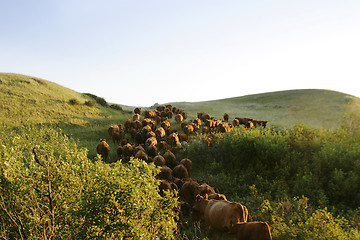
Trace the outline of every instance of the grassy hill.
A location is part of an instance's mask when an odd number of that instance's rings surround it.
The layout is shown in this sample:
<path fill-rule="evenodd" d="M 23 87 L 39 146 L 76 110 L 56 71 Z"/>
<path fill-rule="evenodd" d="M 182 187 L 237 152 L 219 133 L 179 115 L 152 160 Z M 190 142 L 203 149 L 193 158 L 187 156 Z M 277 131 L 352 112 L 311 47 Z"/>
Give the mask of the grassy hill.
<path fill-rule="evenodd" d="M 265 93 L 245 96 L 218 100 L 199 102 L 176 102 L 170 104 L 181 108 L 188 112 L 190 116 L 195 116 L 198 111 L 207 112 L 213 116 L 221 119 L 224 113 L 229 113 L 231 120 L 235 117 L 247 117 L 262 120 L 269 120 L 269 125 L 284 128 L 288 128 L 299 122 L 309 125 L 316 128 L 323 128 L 332 129 L 338 127 L 342 119 L 343 112 L 349 104 L 354 104 L 360 100 L 353 96 L 339 92 L 327 90 L 307 89 L 293 90 Z"/>
<path fill-rule="evenodd" d="M 0 126 L 11 127 L 26 124 L 55 124 L 61 127 L 65 133 L 79 140 L 81 145 L 89 149 L 89 158 L 96 155 L 95 148 L 100 138 L 109 138 L 107 130 L 110 125 L 122 123 L 132 115 L 133 106 L 122 106 L 125 111 L 119 111 L 108 107 L 104 107 L 98 104 L 94 107 L 85 106 L 84 102 L 92 98 L 49 81 L 34 77 L 24 75 L 8 73 L 0 73 Z M 333 129 L 339 126 L 342 120 L 343 113 L 348 111 L 357 112 L 360 108 L 360 99 L 350 95 L 334 91 L 309 89 L 307 90 L 294 90 L 266 93 L 218 100 L 199 102 L 175 102 L 169 103 L 184 110 L 188 113 L 189 119 L 193 119 L 197 116 L 197 112 L 206 112 L 217 118 L 222 118 L 224 113 L 228 113 L 231 120 L 235 117 L 248 117 L 260 120 L 268 120 L 271 127 L 290 128 L 296 123 L 302 122 L 312 127 Z M 70 99 L 74 99 L 80 103 L 76 105 L 68 104 Z M 116 148 L 115 144 L 109 143 L 112 149 Z M 115 152 L 111 158 L 117 158 Z"/>
<path fill-rule="evenodd" d="M 49 124 L 58 126 L 68 135 L 79 140 L 80 145 L 89 149 L 89 157 L 94 157 L 96 154 L 96 147 L 100 138 L 109 138 L 107 130 L 111 124 L 123 122 L 127 118 L 131 116 L 130 112 L 121 111 L 108 107 L 104 107 L 99 104 L 92 107 L 83 104 L 87 101 L 95 99 L 88 96 L 43 79 L 24 75 L 9 73 L 0 73 L 0 122 L 1 130 L 28 124 Z M 74 100 L 79 103 L 74 105 L 70 104 L 70 100 Z M 117 156 L 115 152 L 114 158 Z M 113 149 L 117 146 L 112 146 Z"/>
<path fill-rule="evenodd" d="M 270 121 L 271 126 L 287 128 L 298 122 L 303 122 L 313 127 L 334 128 L 338 127 L 346 113 L 352 116 L 345 131 L 332 132 L 309 128 L 294 128 L 287 131 L 269 131 L 256 128 L 246 132 L 239 128 L 232 134 L 225 134 L 223 138 L 215 136 L 212 145 L 204 141 L 189 141 L 188 147 L 179 152 L 178 158 L 190 158 L 194 164 L 191 178 L 206 181 L 227 195 L 229 200 L 243 203 L 248 206 L 254 220 L 270 222 L 274 239 L 316 239 L 324 235 L 323 239 L 327 239 L 331 236 L 337 239 L 360 239 L 352 237 L 339 237 L 359 235 L 356 227 L 359 226 L 358 190 L 360 185 L 359 176 L 359 140 L 360 99 L 340 92 L 308 89 L 266 93 L 226 99 L 192 103 L 180 102 L 171 104 L 186 111 L 190 119 L 195 118 L 198 112 L 206 112 L 220 119 L 226 111 L 232 119 L 236 116 Z M 0 128 L 1 136 L 9 141 L 3 146 L 17 145 L 27 157 L 31 153 L 30 149 L 35 145 L 52 153 L 53 149 L 66 152 L 73 159 L 78 160 L 77 146 L 86 147 L 83 151 L 90 160 L 96 156 L 96 146 L 101 138 L 109 138 L 107 130 L 111 124 L 123 122 L 134 114 L 98 105 L 90 107 L 83 104 L 91 98 L 43 79 L 17 74 L 0 73 L 0 124 L 8 128 Z M 13 135 L 7 135 L 9 128 L 23 124 L 49 124 L 58 126 L 68 135 L 80 141 L 71 141 L 66 150 L 58 141 L 50 128 L 43 128 L 42 133 L 34 132 L 24 138 L 18 137 L 21 141 L 12 141 Z M 188 224 L 184 229 L 188 229 L 188 236 L 199 234 L 205 239 L 207 234 L 204 228 L 191 230 L 196 225 Z M 111 149 L 109 157 L 110 162 L 118 160 L 116 149 L 118 144 L 108 141 Z M 317 211 L 316 206 L 334 208 L 334 214 L 341 212 L 345 218 L 333 218 L 326 208 Z M 14 147 L 4 148 L 8 158 L 23 156 L 14 153 Z M 319 235 L 312 227 L 312 220 L 319 226 Z M 68 102 L 75 99 L 80 104 L 72 105 Z M 105 176 L 110 176 L 106 171 L 100 171 Z M 61 164 L 62 168 L 73 164 Z M 122 108 L 132 111 L 134 107 Z M 346 133 L 358 133 L 355 136 Z M 180 127 L 175 123 L 174 129 Z M 313 233 L 310 237 L 303 235 Z M 55 160 L 52 156 L 47 160 Z"/>
<path fill-rule="evenodd" d="M 88 100 L 81 94 L 52 82 L 37 78 L 24 75 L 9 73 L 0 73 L 0 107 L 1 111 L 0 118 L 0 123 L 4 126 L 14 126 L 26 123 L 36 124 L 43 123 L 53 123 L 64 122 L 68 123 L 83 124 L 89 118 L 99 117 L 101 111 L 94 107 L 89 107 L 83 104 Z M 68 103 L 71 98 L 78 101 L 79 105 L 72 105 Z"/>
<path fill-rule="evenodd" d="M 265 93 L 203 102 L 174 102 L 169 104 L 184 109 L 188 114 L 190 119 L 195 118 L 198 112 L 206 112 L 217 118 L 222 118 L 224 113 L 229 113 L 231 120 L 235 117 L 247 117 L 262 120 L 268 120 L 270 125 L 285 128 L 289 128 L 299 121 L 317 128 L 337 128 L 342 120 L 342 115 L 349 105 L 356 105 L 360 102 L 359 98 L 339 92 L 327 90 L 303 89 Z M 102 119 L 106 122 L 111 122 L 111 118 L 117 119 L 118 112 L 99 107 L 89 107 L 83 104 L 90 98 L 79 93 L 49 81 L 34 77 L 10 73 L 0 73 L 0 107 L 1 111 L 0 122 L 3 126 L 14 126 L 26 123 L 62 123 L 83 125 L 91 119 L 98 121 Z M 75 105 L 69 104 L 69 99 L 75 99 L 81 104 Z M 132 111 L 133 107 L 123 106 L 123 108 Z"/>

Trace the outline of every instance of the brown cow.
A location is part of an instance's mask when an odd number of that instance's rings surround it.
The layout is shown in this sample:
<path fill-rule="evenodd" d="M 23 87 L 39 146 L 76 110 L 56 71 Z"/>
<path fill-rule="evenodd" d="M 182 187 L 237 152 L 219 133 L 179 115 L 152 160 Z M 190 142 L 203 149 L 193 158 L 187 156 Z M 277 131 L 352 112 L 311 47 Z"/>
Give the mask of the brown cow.
<path fill-rule="evenodd" d="M 266 222 L 249 222 L 247 223 L 243 223 L 235 224 L 234 227 L 234 231 L 236 235 L 236 240 L 272 240 L 272 238 L 269 226 Z"/>
<path fill-rule="evenodd" d="M 223 194 L 215 193 L 211 193 L 208 195 L 208 199 L 211 200 L 227 200 L 226 196 Z"/>
<path fill-rule="evenodd" d="M 181 189 L 179 193 L 180 197 L 186 201 L 184 202 L 186 202 L 192 206 L 193 206 L 195 202 L 195 198 L 198 192 L 199 183 L 197 181 L 190 179 L 183 183 Z"/>
<path fill-rule="evenodd" d="M 253 121 L 253 119 L 249 118 L 243 118 L 235 117 L 235 120 L 236 118 L 239 122 L 239 124 L 244 125 L 249 121 Z"/>
<path fill-rule="evenodd" d="M 168 111 L 167 112 L 167 118 L 171 119 L 173 116 L 173 114 L 171 110 L 170 110 Z"/>
<path fill-rule="evenodd" d="M 164 196 L 164 191 L 170 191 L 172 190 L 171 185 L 167 180 L 162 179 L 160 182 L 159 187 L 159 192 L 160 196 Z"/>
<path fill-rule="evenodd" d="M 193 120 L 193 123 L 199 126 L 201 126 L 202 123 L 200 118 L 197 118 Z"/>
<path fill-rule="evenodd" d="M 179 164 L 180 163 L 176 160 L 176 156 L 169 150 L 167 150 L 164 154 L 163 156 L 166 162 L 166 165 L 171 168 L 173 168 Z"/>
<path fill-rule="evenodd" d="M 148 118 L 155 118 L 157 115 L 158 110 L 157 112 L 157 110 L 151 111 L 152 110 L 148 110 L 146 111 L 145 112 L 145 117 Z"/>
<path fill-rule="evenodd" d="M 182 115 L 184 120 L 188 119 L 187 118 L 187 113 L 184 111 L 182 109 L 179 113 Z"/>
<path fill-rule="evenodd" d="M 187 158 L 183 158 L 180 162 L 180 164 L 184 165 L 186 168 L 189 174 L 191 173 L 192 169 L 192 162 L 191 160 Z"/>
<path fill-rule="evenodd" d="M 142 161 L 148 162 L 148 155 L 143 151 L 142 150 L 138 151 L 135 155 L 135 159 L 136 158 L 140 160 L 144 160 Z"/>
<path fill-rule="evenodd" d="M 201 220 L 203 220 L 208 224 L 210 228 L 223 232 L 235 233 L 234 225 L 247 221 L 248 217 L 248 212 L 246 207 L 238 203 L 220 200 L 208 200 L 207 196 L 203 197 L 199 195 L 196 198 L 196 202 L 193 209 L 195 214 L 199 214 Z"/>
<path fill-rule="evenodd" d="M 156 137 L 152 137 L 148 138 L 145 142 L 145 146 L 147 147 L 151 145 L 156 146 L 157 145 L 157 141 Z"/>
<path fill-rule="evenodd" d="M 124 136 L 125 136 L 125 132 L 122 128 L 121 125 L 112 125 L 108 128 L 108 132 L 110 136 L 114 143 L 119 143 Z"/>
<path fill-rule="evenodd" d="M 169 120 L 166 120 L 161 123 L 161 127 L 167 132 L 170 130 L 171 126 L 171 124 Z"/>
<path fill-rule="evenodd" d="M 265 128 L 267 126 L 268 122 L 268 121 L 257 120 L 253 120 L 254 125 L 256 126 L 260 126 Z"/>
<path fill-rule="evenodd" d="M 200 195 L 204 197 L 210 194 L 215 193 L 216 193 L 215 189 L 206 183 L 204 183 L 200 184 L 197 188 L 197 191 L 195 196 L 193 197 L 196 197 L 196 195 Z"/>
<path fill-rule="evenodd" d="M 151 131 L 149 131 L 148 133 L 147 131 L 146 137 L 149 138 L 153 137 L 156 138 L 156 136 L 155 132 Z"/>
<path fill-rule="evenodd" d="M 234 119 L 233 122 L 233 126 L 236 127 L 240 125 L 240 121 L 238 119 Z"/>
<path fill-rule="evenodd" d="M 176 146 L 176 145 L 180 144 L 180 139 L 179 141 L 178 133 L 174 132 L 175 133 L 171 133 L 168 137 L 167 140 L 168 144 L 172 146 Z"/>
<path fill-rule="evenodd" d="M 137 114 L 141 114 L 141 108 L 138 108 L 138 107 L 134 109 L 134 113 Z"/>
<path fill-rule="evenodd" d="M 210 119 L 211 117 L 209 114 L 202 112 L 198 113 L 197 112 L 197 117 L 203 121 L 206 119 Z"/>
<path fill-rule="evenodd" d="M 208 194 L 215 193 L 215 192 L 214 188 L 205 183 L 201 184 L 201 185 L 196 181 L 192 179 L 187 179 L 183 184 L 181 188 L 180 195 L 184 200 L 192 206 L 193 204 L 194 206 L 195 200 L 197 195 L 205 196 Z"/>
<path fill-rule="evenodd" d="M 184 133 L 189 136 L 191 134 L 194 132 L 194 127 L 190 124 L 188 124 L 184 126 L 183 129 Z"/>
<path fill-rule="evenodd" d="M 161 105 L 159 106 L 157 106 L 156 109 L 161 112 L 165 110 L 165 106 Z"/>
<path fill-rule="evenodd" d="M 175 117 L 175 121 L 179 124 L 182 122 L 184 118 L 183 119 L 183 115 L 179 114 L 178 113 Z"/>
<path fill-rule="evenodd" d="M 226 122 L 224 122 L 220 123 L 218 126 L 217 124 L 217 128 L 218 132 L 224 133 L 227 132 L 231 132 L 232 130 L 232 125 L 230 123 Z"/>
<path fill-rule="evenodd" d="M 138 120 L 136 120 L 132 122 L 132 127 L 137 130 L 138 130 L 142 127 L 142 123 Z"/>
<path fill-rule="evenodd" d="M 202 129 L 202 133 L 210 133 L 210 128 L 207 126 L 203 126 Z"/>
<path fill-rule="evenodd" d="M 132 124 L 132 119 L 131 118 L 127 119 L 124 123 L 124 126 L 126 130 L 129 130 L 131 128 Z"/>
<path fill-rule="evenodd" d="M 188 176 L 188 172 L 185 166 L 181 164 L 178 165 L 173 168 L 173 177 L 181 179 L 187 178 Z"/>
<path fill-rule="evenodd" d="M 140 151 L 146 152 L 145 151 L 145 150 L 143 146 L 141 145 L 139 145 L 133 148 L 133 154 L 135 154 Z"/>
<path fill-rule="evenodd" d="M 155 120 L 154 120 L 150 118 L 144 118 L 141 123 L 142 123 L 142 127 L 149 126 L 150 126 L 151 129 L 154 130 L 156 129 L 156 124 Z"/>
<path fill-rule="evenodd" d="M 154 145 L 150 145 L 146 147 L 146 151 L 148 155 L 152 158 L 153 158 L 158 154 L 158 150 L 156 146 Z"/>
<path fill-rule="evenodd" d="M 166 162 L 163 156 L 159 155 L 158 155 L 154 157 L 153 160 L 154 164 L 157 166 L 161 166 L 165 165 Z"/>
<path fill-rule="evenodd" d="M 106 139 L 100 139 L 100 143 L 98 144 L 96 149 L 98 154 L 100 154 L 102 156 L 103 160 L 106 160 L 110 151 L 110 149 L 108 143 L 107 144 Z"/>
<path fill-rule="evenodd" d="M 229 120 L 229 114 L 225 113 L 224 112 L 224 116 L 223 114 L 224 121 L 228 122 Z"/>
<path fill-rule="evenodd" d="M 162 165 L 161 171 L 158 173 L 157 178 L 169 181 L 172 181 L 172 170 L 170 168 L 165 165 L 163 167 Z"/>
<path fill-rule="evenodd" d="M 167 142 L 165 141 L 160 141 L 158 144 L 158 150 L 166 150 L 167 148 Z"/>
<path fill-rule="evenodd" d="M 134 152 L 133 145 L 129 143 L 128 143 L 122 147 L 122 153 L 125 158 L 128 158 L 132 156 Z"/>
<path fill-rule="evenodd" d="M 132 120 L 135 121 L 140 121 L 141 114 L 140 116 L 140 114 L 137 114 L 133 115 L 133 116 Z"/>
<path fill-rule="evenodd" d="M 156 129 L 155 132 L 157 138 L 160 139 L 165 137 L 166 133 L 163 127 L 160 127 Z"/>
<path fill-rule="evenodd" d="M 253 121 L 248 121 L 245 123 L 245 127 L 247 128 L 251 128 L 250 129 L 254 127 L 254 125 Z"/>
<path fill-rule="evenodd" d="M 188 141 L 188 137 L 189 139 L 188 135 L 184 134 L 178 134 L 179 140 L 181 142 Z"/>

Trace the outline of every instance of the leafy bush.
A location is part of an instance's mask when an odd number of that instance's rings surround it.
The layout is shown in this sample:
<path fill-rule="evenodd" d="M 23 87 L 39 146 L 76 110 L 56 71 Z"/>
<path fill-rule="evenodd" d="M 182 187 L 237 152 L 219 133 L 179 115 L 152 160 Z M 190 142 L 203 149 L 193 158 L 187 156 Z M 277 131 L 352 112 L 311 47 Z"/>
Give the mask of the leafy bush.
<path fill-rule="evenodd" d="M 76 99 L 70 99 L 69 102 L 70 105 L 78 105 L 81 103 Z"/>
<path fill-rule="evenodd" d="M 231 200 L 243 203 L 249 208 L 254 220 L 268 221 L 274 231 L 274 239 L 332 239 L 331 234 L 341 239 L 358 239 L 359 232 L 356 228 L 360 214 L 354 212 L 359 207 L 360 171 L 360 143 L 357 136 L 343 128 L 332 130 L 315 129 L 299 124 L 288 130 L 281 130 L 257 128 L 249 130 L 237 128 L 231 133 L 206 135 L 200 135 L 190 140 L 188 147 L 180 153 L 179 159 L 185 157 L 192 159 L 193 163 L 192 177 L 210 182 L 210 184 L 216 187 Z M 328 216 L 338 214 L 348 219 L 340 217 L 334 217 L 332 221 L 319 224 L 318 234 L 310 230 L 311 222 L 322 214 Z M 330 211 L 323 212 L 324 208 Z M 333 232 L 326 228 L 331 228 Z"/>
<path fill-rule="evenodd" d="M 123 111 L 123 108 L 120 106 L 116 104 L 112 104 L 111 103 L 110 108 L 120 111 Z"/>
<path fill-rule="evenodd" d="M 89 101 L 85 101 L 85 105 L 90 107 L 94 107 L 96 104 L 96 102 L 95 101 L 87 100 Z"/>
<path fill-rule="evenodd" d="M 93 94 L 87 93 L 85 93 L 83 94 L 92 98 L 99 104 L 102 106 L 106 107 L 109 106 L 109 105 L 104 98 L 99 97 Z"/>
<path fill-rule="evenodd" d="M 72 218 L 71 212 L 78 210 L 81 194 L 86 184 L 86 179 L 91 162 L 86 158 L 87 150 L 78 148 L 77 143 L 55 130 L 48 128 L 37 129 L 33 128 L 25 128 L 18 131 L 2 135 L 0 151 L 0 212 L 1 218 L 0 235 L 7 239 L 47 239 L 61 236 L 65 238 L 73 235 L 71 229 L 75 228 L 76 221 Z"/>
<path fill-rule="evenodd" d="M 111 239 L 118 239 L 122 237 L 129 237 L 137 239 L 172 238 L 175 226 L 173 209 L 176 205 L 176 198 L 169 193 L 164 197 L 160 197 L 157 190 L 158 183 L 154 176 L 160 170 L 153 165 L 148 165 L 142 161 L 134 160 L 128 165 L 117 163 L 111 166 L 99 161 L 92 163 L 87 157 L 87 149 L 79 148 L 77 142 L 62 134 L 61 130 L 47 127 L 34 128 L 27 127 L 1 134 L 0 159 L 0 238 L 9 239 L 58 239 L 62 238 L 71 239 L 84 239 L 92 237 Z"/>
<path fill-rule="evenodd" d="M 259 128 L 246 131 L 240 128 L 235 129 L 232 134 L 219 134 L 211 136 L 211 141 L 205 136 L 194 139 L 180 157 L 187 157 L 193 160 L 195 166 L 193 171 L 200 176 L 205 176 L 209 173 L 214 176 L 224 175 L 229 181 L 221 183 L 226 194 L 237 195 L 236 191 L 244 188 L 237 187 L 233 188 L 234 182 L 240 182 L 249 186 L 255 184 L 260 191 L 271 195 L 273 199 L 289 196 L 299 196 L 304 195 L 311 199 L 313 204 L 328 203 L 332 206 L 340 206 L 344 211 L 346 207 L 352 209 L 358 207 L 359 191 L 355 190 L 360 188 L 360 142 L 349 137 L 349 135 L 340 130 L 336 131 L 313 129 L 303 125 L 297 125 L 292 129 L 285 131 L 279 131 Z M 202 167 L 196 170 L 196 166 Z"/>
<path fill-rule="evenodd" d="M 113 166 L 105 165 L 99 161 L 94 164 L 92 171 L 98 173 L 92 177 L 92 183 L 89 188 L 85 190 L 83 195 L 80 213 L 85 217 L 82 230 L 79 235 L 84 239 L 90 238 L 107 237 L 111 239 L 154 239 L 156 238 L 169 239 L 173 238 L 175 222 L 175 213 L 173 209 L 176 205 L 176 199 L 168 192 L 165 198 L 160 197 L 157 191 L 158 184 L 153 175 L 160 170 L 153 165 L 147 165 L 144 161 L 140 161 L 132 159 L 129 166 L 117 161 Z"/>

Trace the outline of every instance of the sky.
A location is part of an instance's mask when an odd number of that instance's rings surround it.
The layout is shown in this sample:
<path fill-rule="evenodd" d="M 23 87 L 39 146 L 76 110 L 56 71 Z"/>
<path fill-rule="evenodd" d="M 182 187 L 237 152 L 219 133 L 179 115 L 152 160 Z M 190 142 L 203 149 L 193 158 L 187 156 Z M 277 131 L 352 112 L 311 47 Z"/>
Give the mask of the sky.
<path fill-rule="evenodd" d="M 177 0 L 0 0 L 0 72 L 18 73 L 46 79 L 81 93 L 91 93 L 104 98 L 109 102 L 132 106 L 150 106 L 156 103 L 162 104 L 181 101 L 194 102 L 220 99 L 260 93 L 296 89 L 326 89 L 338 91 L 360 97 L 359 79 L 360 75 L 360 0 Z"/>

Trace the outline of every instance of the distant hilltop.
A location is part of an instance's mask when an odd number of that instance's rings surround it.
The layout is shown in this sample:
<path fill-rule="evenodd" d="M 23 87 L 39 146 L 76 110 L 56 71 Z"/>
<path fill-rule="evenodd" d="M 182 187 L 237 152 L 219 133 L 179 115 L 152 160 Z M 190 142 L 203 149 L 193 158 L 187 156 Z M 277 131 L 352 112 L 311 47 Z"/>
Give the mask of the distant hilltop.
<path fill-rule="evenodd" d="M 195 118 L 198 112 L 208 112 L 212 117 L 220 118 L 226 113 L 232 118 L 238 117 L 260 119 L 269 121 L 269 126 L 274 127 L 288 128 L 297 123 L 304 123 L 312 127 L 333 129 L 338 127 L 342 120 L 343 113 L 347 111 L 349 105 L 358 105 L 360 99 L 354 96 L 336 91 L 316 89 L 300 89 L 265 93 L 200 102 L 180 102 L 166 103 L 180 108 L 187 112 L 190 118 Z M 102 106 L 90 107 L 84 104 L 87 101 L 94 100 L 90 94 L 82 94 L 52 82 L 38 78 L 14 73 L 0 73 L 0 99 L 1 113 L 0 120 L 3 125 L 13 125 L 19 123 L 51 123 L 64 122 L 80 124 L 88 118 L 96 118 L 101 116 Z M 136 107 L 125 106 L 119 103 L 113 105 L 131 111 Z M 71 99 L 76 102 L 75 107 L 68 103 Z"/>

